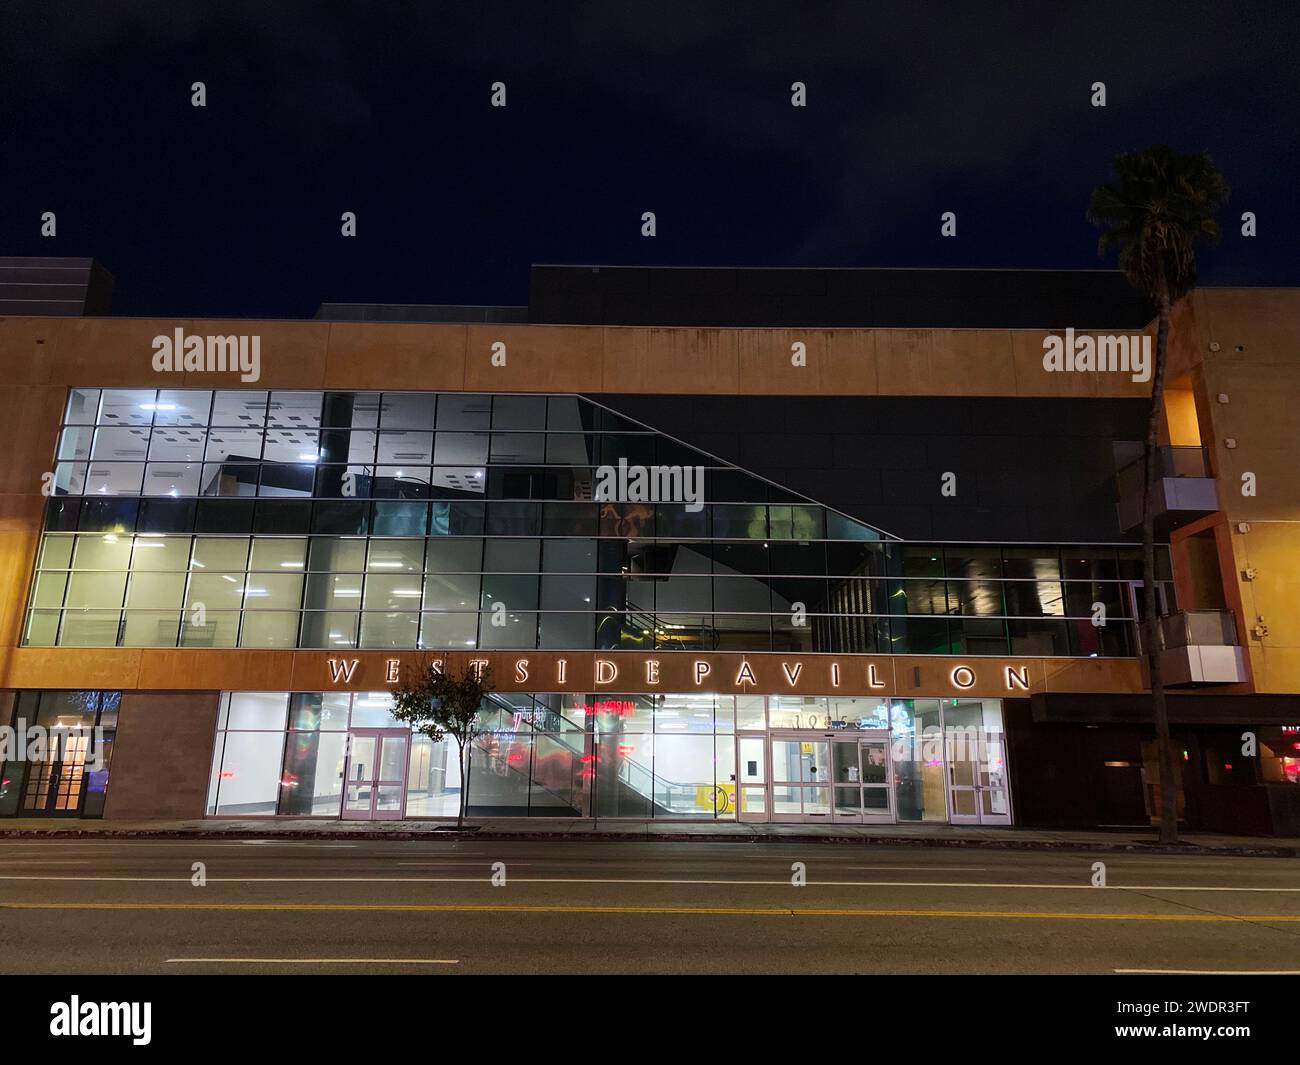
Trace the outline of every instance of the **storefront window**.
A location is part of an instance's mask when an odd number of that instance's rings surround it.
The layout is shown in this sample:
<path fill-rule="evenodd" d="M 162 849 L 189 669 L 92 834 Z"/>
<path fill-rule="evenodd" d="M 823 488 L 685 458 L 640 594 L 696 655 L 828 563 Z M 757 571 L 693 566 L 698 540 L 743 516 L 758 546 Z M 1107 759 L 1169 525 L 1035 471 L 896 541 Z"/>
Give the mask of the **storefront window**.
<path fill-rule="evenodd" d="M 895 700 L 889 708 L 894 729 L 893 756 L 896 810 L 899 821 L 946 821 L 948 817 L 945 795 L 942 724 L 939 700 Z"/>
<path fill-rule="evenodd" d="M 1009 800 L 1000 701 L 979 699 L 905 700 L 858 696 L 817 697 L 608 694 L 494 693 L 485 701 L 479 720 L 485 731 L 473 742 L 469 774 L 469 808 L 472 815 L 692 819 L 734 819 L 741 797 L 750 816 L 769 810 L 764 774 L 771 763 L 771 811 L 776 820 L 814 820 L 831 816 L 908 821 L 1009 819 Z M 435 744 L 394 719 L 390 692 L 332 693 L 226 693 L 222 698 L 207 812 L 219 816 L 339 816 L 348 769 L 349 732 L 373 761 L 376 732 L 398 735 L 402 765 L 386 809 L 393 817 L 454 817 L 463 787 L 456 745 L 450 736 Z M 749 785 L 738 799 L 735 727 L 762 731 L 768 721 L 777 735 L 743 740 Z M 893 730 L 888 739 L 863 735 Z"/>

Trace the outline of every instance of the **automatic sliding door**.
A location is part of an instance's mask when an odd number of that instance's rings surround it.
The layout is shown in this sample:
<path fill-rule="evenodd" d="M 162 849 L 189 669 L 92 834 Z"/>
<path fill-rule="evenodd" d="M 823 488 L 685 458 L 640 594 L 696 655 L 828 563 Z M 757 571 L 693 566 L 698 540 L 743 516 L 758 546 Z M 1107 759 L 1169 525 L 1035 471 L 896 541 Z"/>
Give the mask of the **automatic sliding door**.
<path fill-rule="evenodd" d="M 890 798 L 891 782 L 889 752 L 889 733 L 882 732 L 867 738 L 858 733 L 847 733 L 836 737 L 831 745 L 834 800 L 834 819 L 841 822 L 860 823 L 893 822 Z"/>
<path fill-rule="evenodd" d="M 831 742 L 827 739 L 806 739 L 774 734 L 771 743 L 772 765 L 772 820 L 777 821 L 821 821 L 830 819 L 832 806 L 831 765 Z"/>
<path fill-rule="evenodd" d="M 890 822 L 894 820 L 890 800 L 892 789 L 890 758 L 890 741 L 888 732 L 875 737 L 859 740 L 858 747 L 861 768 L 860 773 L 862 784 L 862 810 L 864 822 Z"/>
<path fill-rule="evenodd" d="M 863 801 L 860 763 L 857 736 L 836 737 L 832 745 L 832 761 L 834 812 L 834 820 L 861 824 L 863 815 Z"/>

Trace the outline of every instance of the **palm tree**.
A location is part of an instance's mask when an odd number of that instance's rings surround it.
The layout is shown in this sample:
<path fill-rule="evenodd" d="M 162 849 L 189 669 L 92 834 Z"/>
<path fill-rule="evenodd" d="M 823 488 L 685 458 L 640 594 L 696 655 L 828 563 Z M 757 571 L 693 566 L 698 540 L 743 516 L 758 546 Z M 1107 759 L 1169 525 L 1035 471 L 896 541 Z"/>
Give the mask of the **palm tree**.
<path fill-rule="evenodd" d="M 1201 240 L 1216 241 L 1220 233 L 1214 217 L 1230 196 L 1227 184 L 1206 153 L 1180 154 L 1165 146 L 1155 146 L 1143 152 L 1121 154 L 1114 160 L 1115 180 L 1093 190 L 1087 214 L 1089 221 L 1103 229 L 1097 252 L 1104 257 L 1113 246 L 1119 248 L 1118 265 L 1132 286 L 1147 296 L 1158 312 L 1152 389 L 1144 452 L 1143 559 L 1144 653 L 1148 664 L 1157 746 L 1161 802 L 1159 839 L 1163 844 L 1177 841 L 1175 767 L 1160 660 L 1161 643 L 1156 604 L 1153 500 L 1157 482 L 1157 434 L 1163 399 L 1171 306 L 1193 289 L 1196 282 L 1195 244 Z"/>

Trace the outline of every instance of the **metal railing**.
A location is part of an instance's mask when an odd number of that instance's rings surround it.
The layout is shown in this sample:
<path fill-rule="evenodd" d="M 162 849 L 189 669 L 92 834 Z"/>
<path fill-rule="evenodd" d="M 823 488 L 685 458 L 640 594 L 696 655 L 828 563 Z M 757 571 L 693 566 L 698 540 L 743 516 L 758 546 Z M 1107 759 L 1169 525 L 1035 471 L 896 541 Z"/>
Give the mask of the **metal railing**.
<path fill-rule="evenodd" d="M 1164 478 L 1208 478 L 1212 476 L 1206 449 L 1201 446 L 1162 446 L 1157 448 L 1156 464 L 1158 476 Z M 1143 484 L 1144 456 L 1140 455 L 1119 469 L 1117 476 L 1121 495 L 1131 491 L 1140 492 Z"/>
<path fill-rule="evenodd" d="M 1235 615 L 1229 610 L 1185 610 L 1161 617 L 1158 622 L 1164 649 L 1170 649 L 1203 646 L 1239 646 Z M 1137 625 L 1139 647 L 1143 647 L 1144 625 Z"/>

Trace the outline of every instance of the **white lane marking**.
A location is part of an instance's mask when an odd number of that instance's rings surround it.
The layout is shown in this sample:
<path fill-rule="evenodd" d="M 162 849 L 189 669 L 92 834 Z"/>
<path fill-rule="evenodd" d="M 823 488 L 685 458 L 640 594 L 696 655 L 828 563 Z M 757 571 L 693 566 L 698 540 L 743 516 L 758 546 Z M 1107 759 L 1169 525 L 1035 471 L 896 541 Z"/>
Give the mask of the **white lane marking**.
<path fill-rule="evenodd" d="M 1086 884 L 1062 884 L 983 882 L 866 881 L 810 880 L 807 886 L 834 887 L 882 887 L 1116 891 L 1158 891 L 1252 893 L 1300 893 L 1300 887 L 1254 887 L 1171 885 L 1107 885 L 1101 888 Z M 789 886 L 790 879 L 768 880 L 513 877 L 511 883 L 558 884 L 772 886 Z M 482 884 L 491 883 L 489 877 L 208 877 L 208 883 L 448 883 Z M 26 875 L 0 875 L 0 881 L 85 882 L 173 882 L 190 883 L 190 877 L 149 877 L 107 876 L 73 877 Z"/>
<path fill-rule="evenodd" d="M 452 965 L 459 964 L 459 959 L 414 959 L 392 958 L 168 958 L 165 963 L 174 964 L 195 964 L 199 963 L 220 964 L 381 964 L 406 965 Z"/>
<path fill-rule="evenodd" d="M 895 865 L 877 864 L 875 865 L 837 865 L 835 868 L 861 870 L 926 871 L 987 871 L 988 867 L 974 866 L 936 866 L 914 865 Z"/>
<path fill-rule="evenodd" d="M 1235 975 L 1248 976 L 1271 975 L 1300 975 L 1300 970 L 1203 970 L 1181 969 L 1114 969 L 1113 972 L 1117 974 L 1176 975 Z"/>
<path fill-rule="evenodd" d="M 467 865 L 490 865 L 488 858 L 466 857 L 458 860 L 428 861 L 403 861 L 395 863 L 399 866 L 429 867 L 434 866 L 450 866 L 455 867 Z M 509 861 L 507 866 L 514 867 L 526 867 L 535 865 L 540 863 Z"/>

